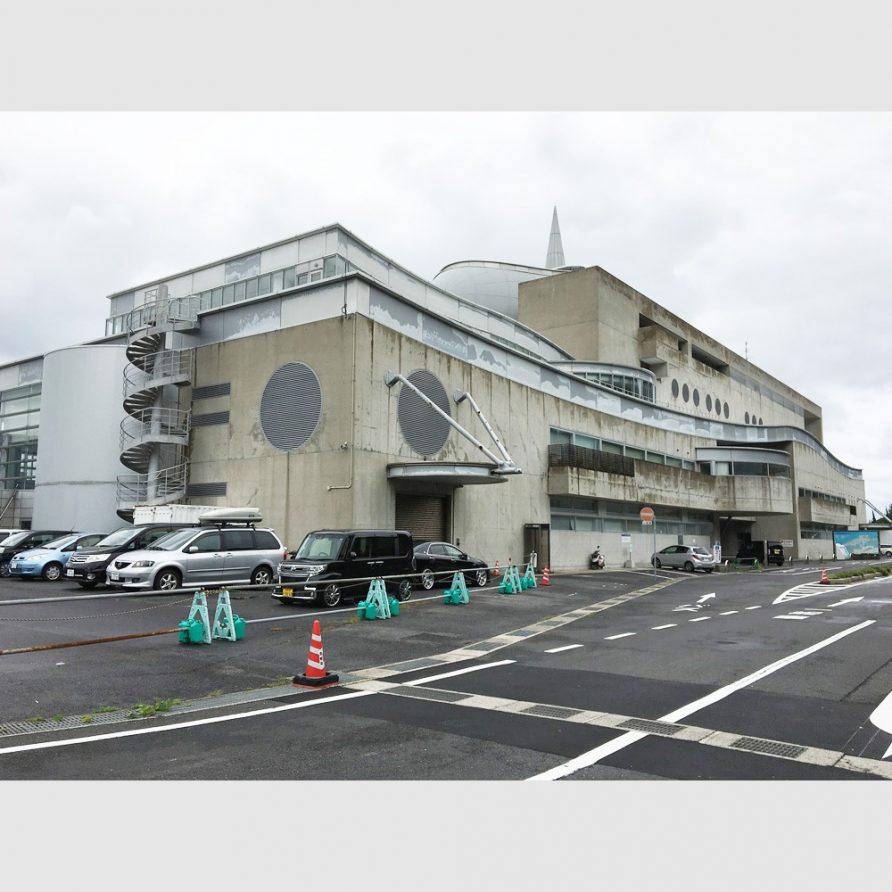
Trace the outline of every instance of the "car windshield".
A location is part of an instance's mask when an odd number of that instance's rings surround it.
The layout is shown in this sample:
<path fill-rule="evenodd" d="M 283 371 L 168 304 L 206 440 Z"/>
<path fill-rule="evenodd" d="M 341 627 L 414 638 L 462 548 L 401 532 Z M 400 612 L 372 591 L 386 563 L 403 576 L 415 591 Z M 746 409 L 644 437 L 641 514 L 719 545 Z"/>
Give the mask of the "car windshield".
<path fill-rule="evenodd" d="M 295 559 L 314 560 L 333 560 L 337 558 L 345 539 L 344 534 L 322 533 L 310 533 L 304 540 L 294 556 Z"/>
<path fill-rule="evenodd" d="M 63 536 L 45 543 L 39 548 L 50 550 L 58 549 L 59 550 L 63 550 L 68 546 L 74 543 L 79 538 L 79 534 L 74 535 Z"/>
<path fill-rule="evenodd" d="M 194 528 L 186 528 L 165 534 L 147 546 L 147 550 L 159 550 L 172 551 L 178 549 L 199 531 Z"/>
<path fill-rule="evenodd" d="M 0 543 L 3 546 L 8 546 L 15 545 L 23 541 L 29 535 L 31 531 L 26 530 L 21 532 L 10 535 Z"/>
<path fill-rule="evenodd" d="M 140 532 L 144 528 L 134 527 L 125 527 L 117 530 L 111 533 L 97 543 L 95 547 L 104 547 L 124 545 Z"/>

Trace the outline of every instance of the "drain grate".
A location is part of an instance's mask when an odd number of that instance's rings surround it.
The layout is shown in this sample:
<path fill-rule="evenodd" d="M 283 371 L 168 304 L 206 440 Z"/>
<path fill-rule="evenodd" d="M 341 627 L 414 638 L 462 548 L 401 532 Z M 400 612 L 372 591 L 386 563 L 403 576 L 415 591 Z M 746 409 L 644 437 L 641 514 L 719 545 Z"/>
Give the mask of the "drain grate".
<path fill-rule="evenodd" d="M 580 714 L 582 710 L 573 709 L 555 706 L 535 705 L 537 706 L 528 707 L 520 711 L 521 713 L 535 716 L 553 718 L 568 718 Z"/>
<path fill-rule="evenodd" d="M 748 737 L 742 737 L 730 744 L 731 748 L 788 758 L 796 758 L 806 751 L 805 747 L 756 738 Z"/>
<path fill-rule="evenodd" d="M 630 719 L 616 725 L 622 729 L 670 736 L 676 734 L 682 730 L 680 726 L 669 723 L 657 721 L 640 719 Z"/>
<path fill-rule="evenodd" d="M 389 688 L 386 693 L 404 697 L 425 699 L 443 702 L 451 703 L 470 698 L 471 694 L 416 687 Z"/>

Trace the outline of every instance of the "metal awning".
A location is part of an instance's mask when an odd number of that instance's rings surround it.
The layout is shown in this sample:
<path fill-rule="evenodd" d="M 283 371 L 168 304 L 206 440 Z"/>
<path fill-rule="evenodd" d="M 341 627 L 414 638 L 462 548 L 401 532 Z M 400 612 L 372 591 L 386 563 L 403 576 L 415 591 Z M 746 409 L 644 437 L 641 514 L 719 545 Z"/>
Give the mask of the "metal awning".
<path fill-rule="evenodd" d="M 430 462 L 419 462 L 395 463 L 387 465 L 387 479 L 407 483 L 416 482 L 423 483 L 443 483 L 455 486 L 500 483 L 505 482 L 508 478 L 502 474 L 494 473 L 493 465 L 480 463 Z"/>

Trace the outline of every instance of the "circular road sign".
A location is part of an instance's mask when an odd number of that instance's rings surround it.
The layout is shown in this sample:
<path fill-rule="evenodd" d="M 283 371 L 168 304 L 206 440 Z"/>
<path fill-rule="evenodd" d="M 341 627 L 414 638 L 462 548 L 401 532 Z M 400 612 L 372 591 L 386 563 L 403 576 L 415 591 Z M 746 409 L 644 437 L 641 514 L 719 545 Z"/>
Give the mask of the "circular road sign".
<path fill-rule="evenodd" d="M 654 519 L 654 512 L 652 508 L 648 507 L 643 507 L 640 511 L 639 515 L 642 522 L 647 523 L 651 523 Z"/>

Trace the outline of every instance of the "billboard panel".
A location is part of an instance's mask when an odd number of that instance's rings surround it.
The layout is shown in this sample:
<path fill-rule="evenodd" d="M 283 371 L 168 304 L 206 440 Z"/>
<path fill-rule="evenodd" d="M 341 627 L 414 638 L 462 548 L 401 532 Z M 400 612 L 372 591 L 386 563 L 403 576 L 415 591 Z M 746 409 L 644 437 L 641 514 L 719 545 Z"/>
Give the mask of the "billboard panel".
<path fill-rule="evenodd" d="M 841 530 L 832 531 L 835 559 L 843 560 L 858 556 L 879 556 L 880 552 L 878 531 L 872 530 L 855 531 Z"/>

